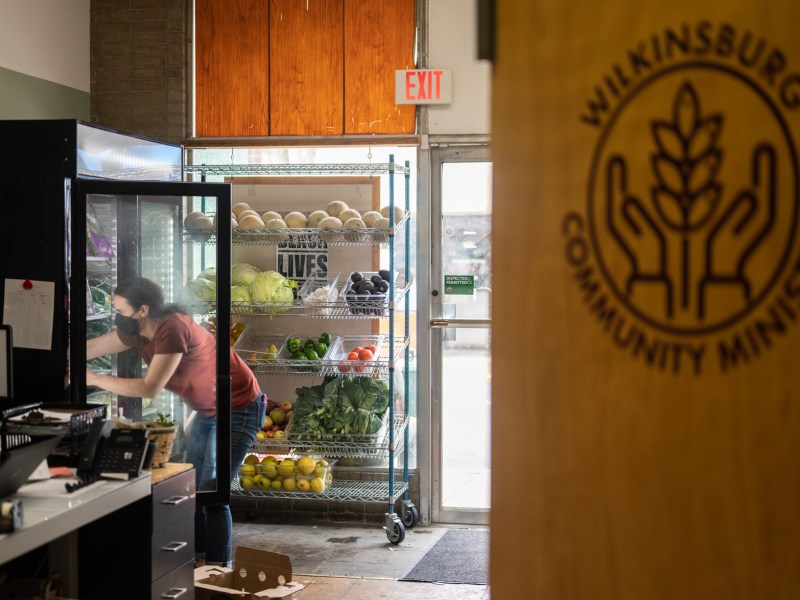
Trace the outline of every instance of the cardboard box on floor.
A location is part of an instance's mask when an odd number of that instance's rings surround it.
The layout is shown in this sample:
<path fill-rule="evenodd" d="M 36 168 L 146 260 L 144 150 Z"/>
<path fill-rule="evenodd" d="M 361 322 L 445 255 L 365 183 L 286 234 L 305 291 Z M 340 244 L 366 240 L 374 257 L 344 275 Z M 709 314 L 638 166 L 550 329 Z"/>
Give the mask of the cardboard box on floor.
<path fill-rule="evenodd" d="M 259 599 L 272 599 L 293 600 L 298 592 L 305 586 L 292 580 L 292 568 L 290 556 L 282 554 L 248 547 L 238 546 L 235 552 L 233 569 L 215 566 L 205 566 L 197 568 L 194 573 L 195 587 L 195 599 L 200 600 L 209 600 L 223 598 L 252 600 Z"/>

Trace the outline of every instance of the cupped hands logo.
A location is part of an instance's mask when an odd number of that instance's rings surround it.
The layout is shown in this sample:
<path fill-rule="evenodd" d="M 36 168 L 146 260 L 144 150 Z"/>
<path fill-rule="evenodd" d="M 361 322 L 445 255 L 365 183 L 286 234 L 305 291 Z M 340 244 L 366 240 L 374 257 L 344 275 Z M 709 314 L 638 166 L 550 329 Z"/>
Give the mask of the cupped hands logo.
<path fill-rule="evenodd" d="M 779 183 L 780 165 L 794 165 L 794 149 L 781 118 L 765 97 L 746 84 L 748 103 L 741 107 L 716 92 L 705 105 L 694 79 L 709 88 L 742 87 L 742 82 L 729 74 L 697 70 L 694 78 L 681 73 L 656 80 L 640 97 L 647 98 L 651 116 L 626 118 L 622 108 L 609 125 L 595 155 L 590 183 L 589 214 L 598 262 L 617 297 L 643 320 L 667 332 L 687 334 L 708 332 L 729 325 L 747 313 L 770 290 L 785 262 L 793 239 L 796 210 L 796 172 L 785 178 L 782 191 Z M 772 126 L 759 133 L 747 124 L 746 106 L 768 113 Z M 631 149 L 631 139 L 635 139 L 638 150 Z"/>

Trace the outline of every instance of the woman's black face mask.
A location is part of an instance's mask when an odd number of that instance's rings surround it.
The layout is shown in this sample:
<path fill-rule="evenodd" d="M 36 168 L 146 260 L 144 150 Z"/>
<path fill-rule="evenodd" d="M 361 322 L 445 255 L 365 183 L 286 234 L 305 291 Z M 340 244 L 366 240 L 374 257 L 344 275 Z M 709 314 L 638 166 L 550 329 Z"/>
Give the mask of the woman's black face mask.
<path fill-rule="evenodd" d="M 115 324 L 117 328 L 125 334 L 130 336 L 139 335 L 139 330 L 140 322 L 132 317 L 122 315 L 118 313 L 115 316 Z"/>

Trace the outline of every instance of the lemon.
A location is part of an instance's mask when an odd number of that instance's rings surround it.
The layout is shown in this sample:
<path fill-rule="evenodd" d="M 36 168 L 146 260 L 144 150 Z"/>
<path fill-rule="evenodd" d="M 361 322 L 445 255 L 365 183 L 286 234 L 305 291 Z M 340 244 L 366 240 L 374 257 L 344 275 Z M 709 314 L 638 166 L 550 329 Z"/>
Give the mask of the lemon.
<path fill-rule="evenodd" d="M 310 490 L 311 484 L 309 480 L 305 479 L 297 479 L 296 490 L 300 492 L 306 492 Z"/>
<path fill-rule="evenodd" d="M 300 472 L 304 474 L 308 475 L 314 472 L 316 464 L 315 460 L 313 458 L 305 456 L 300 458 L 297 463 L 297 467 Z"/>
<path fill-rule="evenodd" d="M 312 492 L 317 493 L 322 493 L 325 489 L 325 483 L 323 479 L 319 477 L 315 477 L 310 483 L 310 487 Z"/>
<path fill-rule="evenodd" d="M 256 469 L 254 465 L 250 464 L 244 464 L 240 466 L 239 473 L 243 476 L 248 476 L 253 477 L 256 473 Z"/>
<path fill-rule="evenodd" d="M 293 460 L 287 458 L 282 461 L 281 462 L 278 467 L 278 472 L 281 476 L 285 477 L 289 477 L 295 475 L 295 464 Z"/>
<path fill-rule="evenodd" d="M 254 465 L 260 462 L 257 456 L 253 454 L 249 454 L 251 455 L 247 455 L 243 462 L 243 464 L 252 465 Z"/>
<path fill-rule="evenodd" d="M 267 437 L 266 432 L 262 431 L 257 432 L 256 437 L 258 439 L 266 439 Z"/>
<path fill-rule="evenodd" d="M 242 476 L 240 479 L 240 484 L 242 489 L 249 489 L 253 487 L 254 483 L 254 478 L 249 476 Z"/>
<path fill-rule="evenodd" d="M 271 482 L 271 489 L 274 490 L 282 490 L 282 483 L 281 481 L 276 479 Z"/>
<path fill-rule="evenodd" d="M 276 465 L 272 464 L 261 464 L 261 471 L 263 475 L 271 479 L 273 479 L 277 476 L 278 472 Z"/>
<path fill-rule="evenodd" d="M 264 479 L 264 477 L 262 474 L 258 473 L 253 477 L 254 483 L 258 487 L 262 479 Z"/>
<path fill-rule="evenodd" d="M 294 491 L 297 485 L 296 479 L 292 477 L 284 479 L 282 485 L 284 490 L 289 492 Z"/>
<path fill-rule="evenodd" d="M 262 478 L 258 483 L 258 487 L 263 490 L 269 490 L 272 482 L 271 479 L 262 476 Z"/>
<path fill-rule="evenodd" d="M 324 466 L 316 466 L 313 470 L 313 472 L 316 477 L 325 478 L 327 474 L 328 470 L 328 467 Z"/>
<path fill-rule="evenodd" d="M 272 464 L 277 465 L 279 461 L 278 461 L 276 457 L 270 455 L 265 457 L 261 460 L 262 465 L 267 464 Z"/>

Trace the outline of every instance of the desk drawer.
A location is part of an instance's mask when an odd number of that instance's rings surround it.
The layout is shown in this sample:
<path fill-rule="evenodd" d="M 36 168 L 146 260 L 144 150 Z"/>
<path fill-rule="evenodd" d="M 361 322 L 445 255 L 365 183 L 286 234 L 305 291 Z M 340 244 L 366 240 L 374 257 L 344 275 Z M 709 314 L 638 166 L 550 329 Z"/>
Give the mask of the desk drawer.
<path fill-rule="evenodd" d="M 166 574 L 162 577 L 152 582 L 151 589 L 151 600 L 194 600 L 194 594 L 193 576 L 194 566 L 194 561 L 192 557 L 192 560 L 188 561 L 176 569 Z"/>
<path fill-rule="evenodd" d="M 192 515 L 170 526 L 154 532 L 152 539 L 152 566 L 151 581 L 159 578 L 187 561 L 194 559 L 194 519 Z"/>
<path fill-rule="evenodd" d="M 154 534 L 160 529 L 175 523 L 190 515 L 194 515 L 195 507 L 195 470 L 191 469 L 154 485 L 152 490 L 153 512 L 153 520 Z"/>

